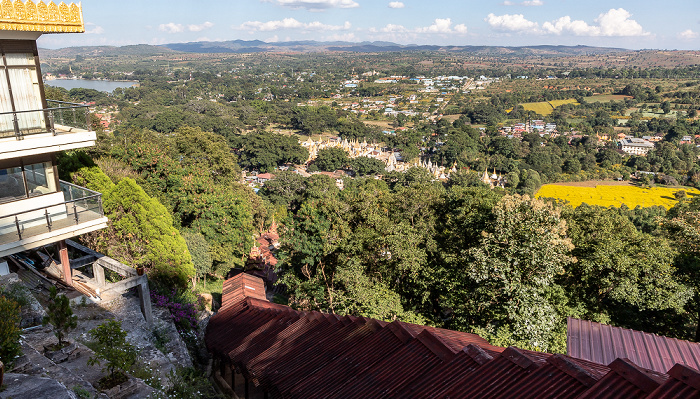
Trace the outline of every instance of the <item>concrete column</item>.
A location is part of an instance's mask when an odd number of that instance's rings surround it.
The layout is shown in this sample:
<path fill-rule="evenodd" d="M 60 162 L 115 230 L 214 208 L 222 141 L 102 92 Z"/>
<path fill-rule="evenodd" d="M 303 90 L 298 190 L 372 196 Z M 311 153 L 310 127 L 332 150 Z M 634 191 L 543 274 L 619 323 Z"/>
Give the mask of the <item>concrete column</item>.
<path fill-rule="evenodd" d="M 138 292 L 140 301 L 140 307 L 148 326 L 151 327 L 153 324 L 152 307 L 150 297 L 150 292 L 147 278 L 144 276 L 141 284 L 137 285 Z"/>
<path fill-rule="evenodd" d="M 96 284 L 100 288 L 105 286 L 105 277 L 104 268 L 101 266 L 96 262 L 95 261 L 92 265 L 93 273 Z"/>
<path fill-rule="evenodd" d="M 63 273 L 64 278 L 64 282 L 69 286 L 73 286 L 72 279 L 72 272 L 68 255 L 68 250 L 65 242 L 66 241 L 62 240 L 58 242 L 59 255 Z"/>

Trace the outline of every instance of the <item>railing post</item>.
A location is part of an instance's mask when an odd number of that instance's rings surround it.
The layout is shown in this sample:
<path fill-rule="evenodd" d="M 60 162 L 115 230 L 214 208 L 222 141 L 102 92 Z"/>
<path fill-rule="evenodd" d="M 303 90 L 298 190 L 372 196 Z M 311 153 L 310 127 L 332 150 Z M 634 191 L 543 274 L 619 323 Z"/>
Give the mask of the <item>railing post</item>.
<path fill-rule="evenodd" d="M 87 107 L 83 110 L 85 110 L 85 130 L 86 130 L 90 131 L 91 129 L 89 117 L 89 107 Z"/>
<path fill-rule="evenodd" d="M 49 232 L 52 230 L 52 222 L 49 215 L 48 210 L 49 209 L 45 209 L 45 215 L 47 223 L 47 225 Z"/>
<path fill-rule="evenodd" d="M 102 203 L 102 199 L 101 195 L 97 197 L 98 199 L 99 212 L 104 218 L 104 211 Z"/>
<path fill-rule="evenodd" d="M 19 124 L 17 115 L 18 114 L 13 112 L 13 122 L 14 126 L 15 134 L 18 140 L 22 140 L 22 136 L 19 128 Z"/>
<path fill-rule="evenodd" d="M 17 232 L 20 241 L 21 239 L 22 241 L 22 237 L 19 221 L 17 216 L 15 216 L 15 221 Z"/>
<path fill-rule="evenodd" d="M 73 206 L 74 218 L 77 226 L 78 223 L 79 225 L 79 218 L 77 210 L 76 202 L 73 202 Z"/>
<path fill-rule="evenodd" d="M 77 125 L 78 124 L 77 121 L 76 112 L 76 108 L 71 108 L 73 117 L 73 124 Z"/>
<path fill-rule="evenodd" d="M 49 112 L 49 116 L 50 130 L 51 132 L 55 137 L 56 133 L 55 125 L 54 114 L 53 111 Z"/>

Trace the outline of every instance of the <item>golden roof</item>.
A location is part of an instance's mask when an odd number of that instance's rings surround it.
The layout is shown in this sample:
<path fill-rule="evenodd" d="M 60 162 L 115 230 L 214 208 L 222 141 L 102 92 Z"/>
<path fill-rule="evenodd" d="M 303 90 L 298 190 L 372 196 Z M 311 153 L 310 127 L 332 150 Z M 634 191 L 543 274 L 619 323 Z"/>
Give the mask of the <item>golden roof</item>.
<path fill-rule="evenodd" d="M 27 0 L 26 3 L 20 0 L 2 0 L 0 3 L 0 30 L 11 31 L 27 31 L 49 33 L 58 33 L 85 32 L 81 5 L 73 3 L 68 4 L 61 2 L 57 5 L 52 1 L 47 4 L 42 1 L 35 3 L 31 0 Z"/>

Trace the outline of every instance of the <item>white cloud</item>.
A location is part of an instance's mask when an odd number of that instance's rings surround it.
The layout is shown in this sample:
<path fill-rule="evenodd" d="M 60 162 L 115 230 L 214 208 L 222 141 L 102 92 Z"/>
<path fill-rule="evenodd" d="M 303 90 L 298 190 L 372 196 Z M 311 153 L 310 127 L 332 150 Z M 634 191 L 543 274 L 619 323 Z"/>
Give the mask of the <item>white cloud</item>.
<path fill-rule="evenodd" d="M 87 22 L 85 24 L 86 28 L 85 33 L 88 34 L 100 34 L 104 33 L 104 29 L 100 26 L 93 23 Z"/>
<path fill-rule="evenodd" d="M 359 7 L 359 4 L 352 0 L 262 0 L 266 2 L 271 2 L 281 6 L 297 9 L 303 8 L 312 11 L 321 11 L 332 8 L 354 8 Z"/>
<path fill-rule="evenodd" d="M 403 2 L 397 1 L 393 1 L 388 4 L 388 7 L 393 9 L 397 9 L 404 8 L 405 6 Z"/>
<path fill-rule="evenodd" d="M 192 32 L 199 32 L 203 30 L 212 28 L 214 25 L 214 23 L 208 21 L 198 25 L 191 24 L 193 25 L 188 25 L 188 30 Z"/>
<path fill-rule="evenodd" d="M 509 6 L 514 6 L 518 5 L 523 6 L 541 6 L 545 3 L 541 0 L 526 0 L 519 3 L 514 2 L 507 0 L 502 3 L 502 5 Z"/>
<path fill-rule="evenodd" d="M 160 31 L 168 33 L 178 33 L 183 32 L 185 31 L 185 27 L 181 24 L 176 24 L 172 22 L 165 24 L 160 24 L 158 28 Z"/>
<path fill-rule="evenodd" d="M 388 24 L 382 28 L 370 28 L 369 31 L 373 33 L 390 33 L 394 34 L 398 33 L 405 34 L 409 33 L 414 34 L 467 34 L 467 26 L 464 24 L 459 24 L 453 27 L 451 19 L 449 18 L 441 19 L 439 18 L 434 20 L 432 25 L 425 27 L 420 27 L 413 29 L 408 29 L 402 25 L 392 24 Z M 416 37 L 416 35 L 411 35 L 412 37 Z"/>
<path fill-rule="evenodd" d="M 570 34 L 577 36 L 599 36 L 600 30 L 598 27 L 589 25 L 585 22 L 580 20 L 574 20 L 573 22 L 569 16 L 564 16 L 554 21 L 543 23 L 542 28 L 548 33 L 559 35 L 563 33 Z"/>
<path fill-rule="evenodd" d="M 239 26 L 234 26 L 233 29 L 243 30 L 252 32 L 259 31 L 274 31 L 286 29 L 315 30 L 329 31 L 347 30 L 351 28 L 351 23 L 347 21 L 342 25 L 329 25 L 316 21 L 308 23 L 303 23 L 293 18 L 287 18 L 280 20 L 263 22 L 259 21 L 249 21 L 245 22 Z"/>
<path fill-rule="evenodd" d="M 452 33 L 451 24 L 451 19 L 449 18 L 442 19 L 438 18 L 434 22 L 433 24 L 427 27 L 419 28 L 418 27 L 416 31 L 419 33 Z"/>
<path fill-rule="evenodd" d="M 490 13 L 485 20 L 491 27 L 497 30 L 502 31 L 527 32 L 535 33 L 539 32 L 539 25 L 535 22 L 529 21 L 521 14 L 506 14 L 499 16 Z"/>
<path fill-rule="evenodd" d="M 409 30 L 403 26 L 401 25 L 391 24 L 387 24 L 386 26 L 380 29 L 372 28 L 368 29 L 371 30 L 369 31 L 374 33 L 378 32 L 389 33 L 397 33 L 408 32 Z"/>
<path fill-rule="evenodd" d="M 593 21 L 597 24 L 592 25 L 580 20 L 574 20 L 569 16 L 564 16 L 550 22 L 544 22 L 541 27 L 537 22 L 529 21 L 521 14 L 507 14 L 499 16 L 490 13 L 485 20 L 494 29 L 506 32 L 519 32 L 523 33 L 586 36 L 618 37 L 623 36 L 646 36 L 650 34 L 644 31 L 641 25 L 634 20 L 630 19 L 631 14 L 623 8 L 611 9 L 605 13 L 601 14 Z"/>
<path fill-rule="evenodd" d="M 611 9 L 606 13 L 599 15 L 599 17 L 594 21 L 599 24 L 601 36 L 641 36 L 648 35 L 639 23 L 634 20 L 629 19 L 632 15 L 622 7 L 618 9 Z"/>
<path fill-rule="evenodd" d="M 679 33 L 678 36 L 681 39 L 687 40 L 694 39 L 700 37 L 700 33 L 695 32 L 690 29 L 688 29 L 684 31 Z"/>

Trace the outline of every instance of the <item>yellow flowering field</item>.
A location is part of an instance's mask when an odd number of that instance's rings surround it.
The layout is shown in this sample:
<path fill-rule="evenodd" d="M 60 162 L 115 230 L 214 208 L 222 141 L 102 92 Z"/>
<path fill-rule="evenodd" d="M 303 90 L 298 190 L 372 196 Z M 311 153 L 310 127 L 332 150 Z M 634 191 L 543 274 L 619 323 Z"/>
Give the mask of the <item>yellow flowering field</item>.
<path fill-rule="evenodd" d="M 531 110 L 541 115 L 548 115 L 552 113 L 554 108 L 558 107 L 565 104 L 579 104 L 575 99 L 567 99 L 565 100 L 556 100 L 539 102 L 525 103 L 520 104 L 527 111 Z"/>
<path fill-rule="evenodd" d="M 673 193 L 683 189 L 689 195 L 700 195 L 700 190 L 692 188 L 664 188 L 660 187 L 644 188 L 628 185 L 598 185 L 594 187 L 574 186 L 568 186 L 556 184 L 543 185 L 536 194 L 536 198 L 548 197 L 566 200 L 575 207 L 583 203 L 607 207 L 612 206 L 618 207 L 624 204 L 631 208 L 638 206 L 646 207 L 659 205 L 669 209 L 677 203 Z"/>

